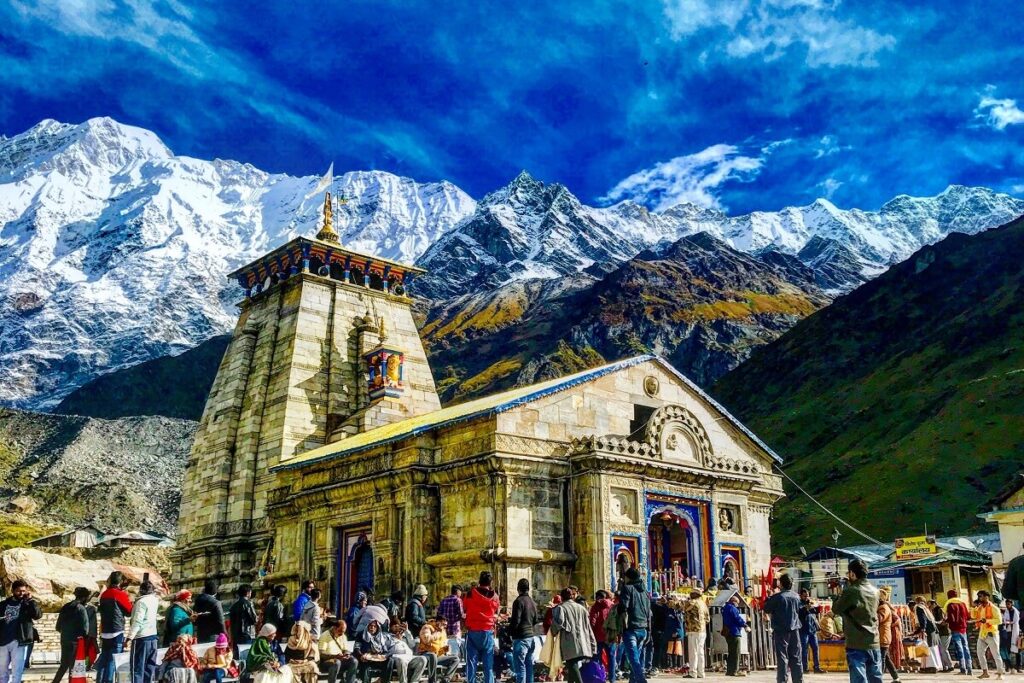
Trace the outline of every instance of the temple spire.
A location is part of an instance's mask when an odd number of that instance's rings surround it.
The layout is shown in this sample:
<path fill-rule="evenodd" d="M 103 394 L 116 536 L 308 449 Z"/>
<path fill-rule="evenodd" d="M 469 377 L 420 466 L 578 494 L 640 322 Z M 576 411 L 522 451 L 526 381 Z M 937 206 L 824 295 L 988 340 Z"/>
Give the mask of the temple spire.
<path fill-rule="evenodd" d="M 330 192 L 325 192 L 325 198 L 323 210 L 323 224 L 320 230 L 316 235 L 317 240 L 333 243 L 340 244 L 340 239 L 333 227 L 333 211 Z"/>

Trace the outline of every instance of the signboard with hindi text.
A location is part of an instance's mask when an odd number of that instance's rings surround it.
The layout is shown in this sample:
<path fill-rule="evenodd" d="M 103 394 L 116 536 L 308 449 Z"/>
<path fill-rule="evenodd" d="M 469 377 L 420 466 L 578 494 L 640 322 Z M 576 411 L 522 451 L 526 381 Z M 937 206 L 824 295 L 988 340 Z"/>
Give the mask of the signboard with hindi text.
<path fill-rule="evenodd" d="M 907 604 L 906 576 L 904 568 L 897 568 L 893 569 L 885 569 L 868 573 L 868 581 L 876 587 L 879 588 L 887 587 L 891 592 L 891 603 L 900 605 Z"/>
<path fill-rule="evenodd" d="M 919 559 L 931 556 L 937 554 L 937 548 L 935 536 L 922 536 L 899 538 L 895 539 L 895 560 L 899 561 Z"/>

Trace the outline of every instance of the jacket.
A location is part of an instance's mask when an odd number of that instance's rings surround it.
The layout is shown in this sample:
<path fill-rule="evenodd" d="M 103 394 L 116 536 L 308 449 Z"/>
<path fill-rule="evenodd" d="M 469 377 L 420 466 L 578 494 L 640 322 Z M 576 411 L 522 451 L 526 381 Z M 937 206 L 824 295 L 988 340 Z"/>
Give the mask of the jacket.
<path fill-rule="evenodd" d="M 309 594 L 303 591 L 297 597 L 293 603 L 292 608 L 292 613 L 291 617 L 293 622 L 299 622 L 302 618 L 302 614 L 310 598 Z"/>
<path fill-rule="evenodd" d="M 843 618 L 843 628 L 846 641 L 846 650 L 871 650 L 880 649 L 878 617 L 879 594 L 877 588 L 864 579 L 849 583 L 838 599 L 833 603 L 832 611 Z"/>
<path fill-rule="evenodd" d="M 609 613 L 613 607 L 613 603 L 609 598 L 604 598 L 596 601 L 590 608 L 589 617 L 591 627 L 598 642 L 604 643 L 608 643 L 608 636 L 605 630 L 604 625 Z"/>
<path fill-rule="evenodd" d="M 880 602 L 878 609 L 878 624 L 880 648 L 884 651 L 889 647 L 892 641 L 892 622 L 895 617 L 893 609 L 889 603 Z"/>
<path fill-rule="evenodd" d="M 163 642 L 164 647 L 169 647 L 181 635 L 194 635 L 194 628 L 191 617 L 191 613 L 186 608 L 179 604 L 172 604 L 168 609 L 166 614 L 164 635 Z"/>
<path fill-rule="evenodd" d="M 735 637 L 742 635 L 743 631 L 747 624 L 745 616 L 741 614 L 738 608 L 730 602 L 725 605 L 722 610 L 723 628 L 729 631 L 730 636 Z"/>
<path fill-rule="evenodd" d="M 706 631 L 707 625 L 710 621 L 710 614 L 707 605 L 702 598 L 688 600 L 684 606 L 684 627 L 687 633 L 702 633 Z"/>
<path fill-rule="evenodd" d="M 801 628 L 800 612 L 801 608 L 800 596 L 792 590 L 788 590 L 772 595 L 765 601 L 763 610 L 770 615 L 772 628 L 775 632 L 796 631 Z"/>
<path fill-rule="evenodd" d="M 563 661 L 569 661 L 582 658 L 589 659 L 593 657 L 597 649 L 597 644 L 595 636 L 590 626 L 589 613 L 585 607 L 573 601 L 568 601 L 560 604 L 553 609 L 553 615 L 551 633 L 559 636 L 560 651 Z"/>
<path fill-rule="evenodd" d="M 286 615 L 286 608 L 284 603 L 276 597 L 272 597 L 264 608 L 263 617 L 264 624 L 272 624 L 277 628 L 278 638 L 286 638 L 290 631 L 290 625 Z M 354 624 L 349 627 L 353 628 Z"/>
<path fill-rule="evenodd" d="M 257 616 L 255 606 L 251 599 L 242 597 L 237 599 L 232 605 L 229 611 L 232 641 L 237 643 L 244 638 L 255 639 L 256 635 L 256 628 Z"/>
<path fill-rule="evenodd" d="M 195 598 L 193 609 L 196 614 L 195 627 L 197 640 L 201 643 L 213 641 L 217 634 L 226 633 L 224 612 L 221 604 L 216 595 L 203 593 Z"/>
<path fill-rule="evenodd" d="M 473 587 L 463 601 L 466 614 L 466 625 L 468 631 L 488 631 L 493 630 L 497 614 L 500 608 L 499 600 L 495 592 L 489 588 Z"/>
<path fill-rule="evenodd" d="M 84 604 L 75 599 L 65 605 L 60 609 L 55 626 L 60 635 L 61 643 L 75 643 L 78 638 L 87 638 L 89 634 L 89 623 L 88 614 Z"/>
<path fill-rule="evenodd" d="M 1005 578 L 1002 587 L 1002 594 L 1004 598 L 1010 598 L 1018 601 L 1024 604 L 1024 555 L 1019 555 L 1009 562 L 1006 569 Z"/>
<path fill-rule="evenodd" d="M 418 596 L 413 596 L 409 601 L 406 607 L 405 614 L 405 620 L 409 629 L 414 634 L 418 636 L 421 629 L 426 622 L 426 614 L 423 604 Z"/>
<path fill-rule="evenodd" d="M 126 618 L 132 612 L 132 603 L 127 593 L 119 587 L 109 587 L 101 593 L 99 601 L 100 633 L 110 635 L 122 634 L 125 630 Z"/>
<path fill-rule="evenodd" d="M 526 594 L 517 597 L 513 602 L 509 624 L 510 637 L 514 640 L 521 640 L 531 638 L 536 635 L 536 627 L 540 620 L 536 604 L 530 595 Z"/>
<path fill-rule="evenodd" d="M 15 640 L 21 645 L 27 645 L 34 642 L 34 630 L 33 622 L 42 617 L 42 611 L 39 602 L 32 598 L 19 600 L 11 596 L 0 604 L 0 616 L 7 617 L 0 627 L 0 645 L 6 645 Z"/>
<path fill-rule="evenodd" d="M 801 601 L 799 616 L 801 623 L 801 632 L 807 634 L 816 634 L 820 629 L 818 619 L 818 615 L 821 608 L 814 605 L 809 601 Z"/>
<path fill-rule="evenodd" d="M 967 630 L 968 622 L 970 618 L 970 612 L 964 601 L 959 598 L 950 598 L 945 605 L 946 622 L 952 632 L 957 633 L 966 634 Z"/>
<path fill-rule="evenodd" d="M 651 606 L 651 630 L 657 633 L 664 633 L 667 628 L 667 621 L 670 610 L 667 605 L 661 602 L 654 602 Z"/>
<path fill-rule="evenodd" d="M 651 624 L 651 605 L 649 596 L 643 590 L 639 581 L 624 584 L 619 594 L 619 610 L 626 618 L 625 629 L 630 630 L 649 629 Z"/>
<path fill-rule="evenodd" d="M 306 601 L 306 603 L 300 620 L 310 625 L 310 632 L 314 641 L 318 641 L 322 633 L 323 616 L 323 612 L 319 605 L 313 600 Z"/>
<path fill-rule="evenodd" d="M 159 600 L 155 592 L 138 597 L 132 609 L 130 625 L 126 638 L 129 639 L 153 637 L 157 636 L 157 618 L 159 606 Z"/>

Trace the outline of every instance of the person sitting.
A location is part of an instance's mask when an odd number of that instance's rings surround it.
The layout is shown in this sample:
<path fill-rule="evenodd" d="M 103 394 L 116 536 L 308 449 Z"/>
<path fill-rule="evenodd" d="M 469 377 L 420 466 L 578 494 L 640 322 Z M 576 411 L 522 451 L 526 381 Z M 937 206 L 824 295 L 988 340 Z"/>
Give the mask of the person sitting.
<path fill-rule="evenodd" d="M 390 672 L 396 669 L 398 670 L 400 683 L 416 683 L 420 678 L 427 667 L 428 663 L 425 656 L 416 655 L 417 642 L 415 638 L 408 630 L 404 622 L 397 620 L 391 626 L 393 640 L 389 654 L 389 660 L 385 675 L 385 681 L 390 681 Z"/>
<path fill-rule="evenodd" d="M 170 645 L 165 654 L 156 678 L 166 683 L 197 683 L 197 672 L 200 667 L 200 662 L 193 649 L 195 638 L 189 634 L 181 634 Z"/>
<path fill-rule="evenodd" d="M 233 661 L 232 652 L 226 634 L 220 633 L 216 637 L 213 647 L 206 651 L 202 662 L 203 674 L 202 679 L 203 683 L 222 683 L 225 676 Z"/>
<path fill-rule="evenodd" d="M 359 670 L 363 683 L 369 683 L 371 675 L 375 674 L 379 677 L 383 677 L 386 670 L 391 673 L 387 666 L 389 655 L 394 639 L 390 634 L 385 632 L 381 629 L 380 624 L 377 620 L 370 620 L 362 634 L 358 644 L 357 656 L 360 663 Z M 383 679 L 385 683 L 389 680 L 390 676 Z"/>
<path fill-rule="evenodd" d="M 353 683 L 358 670 L 358 662 L 352 654 L 352 645 L 347 638 L 347 623 L 342 618 L 335 621 L 330 620 L 326 623 L 327 628 L 319 641 L 319 669 L 328 674 L 328 683 L 337 683 L 338 677 L 343 674 L 344 683 Z"/>
<path fill-rule="evenodd" d="M 429 680 L 433 683 L 448 683 L 458 668 L 459 659 L 457 655 L 449 654 L 450 648 L 446 628 L 435 623 L 427 622 L 420 631 L 416 652 L 427 659 Z"/>
<path fill-rule="evenodd" d="M 303 621 L 298 621 L 293 624 L 290 636 L 285 646 L 284 652 L 287 665 L 291 670 L 295 683 L 316 683 L 319 672 L 316 662 L 317 653 L 311 636 L 310 623 Z"/>
<path fill-rule="evenodd" d="M 290 669 L 287 665 L 282 664 L 273 644 L 276 640 L 277 628 L 273 623 L 265 623 L 261 629 L 256 639 L 250 648 L 246 660 L 246 670 L 247 676 L 253 676 L 253 683 L 292 683 L 293 677 Z"/>

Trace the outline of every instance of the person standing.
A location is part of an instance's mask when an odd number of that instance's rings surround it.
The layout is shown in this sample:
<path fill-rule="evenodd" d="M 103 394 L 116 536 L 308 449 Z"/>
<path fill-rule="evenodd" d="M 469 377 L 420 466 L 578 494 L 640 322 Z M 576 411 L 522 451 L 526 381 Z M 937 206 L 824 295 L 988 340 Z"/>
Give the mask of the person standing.
<path fill-rule="evenodd" d="M 733 594 L 722 609 L 723 629 L 727 644 L 727 676 L 745 676 L 746 674 L 739 671 L 740 641 L 748 627 L 746 617 L 740 612 L 739 607 L 741 600 L 738 594 Z"/>
<path fill-rule="evenodd" d="M 916 596 L 914 603 L 914 610 L 915 618 L 918 628 L 914 635 L 919 638 L 923 639 L 928 650 L 928 656 L 931 663 L 931 667 L 922 667 L 922 672 L 929 673 L 935 673 L 927 669 L 934 668 L 937 673 L 941 666 L 941 661 L 934 661 L 938 644 L 937 627 L 934 617 L 923 596 Z"/>
<path fill-rule="evenodd" d="M 386 612 L 389 622 L 393 624 L 401 619 L 404 610 L 405 596 L 404 591 L 398 590 L 393 592 L 389 597 L 380 601 L 379 604 Z"/>
<path fill-rule="evenodd" d="M 478 585 L 470 590 L 464 601 L 467 641 L 466 680 L 475 683 L 475 676 L 478 666 L 482 665 L 485 683 L 494 683 L 494 627 L 500 607 L 499 599 L 491 587 L 493 577 L 489 571 L 483 571 L 480 575 Z"/>
<path fill-rule="evenodd" d="M 307 579 L 302 584 L 302 588 L 300 592 L 293 603 L 292 608 L 291 619 L 292 623 L 300 621 L 307 602 L 309 601 L 311 592 L 316 586 L 313 580 Z"/>
<path fill-rule="evenodd" d="M 985 679 L 990 678 L 987 661 L 986 650 L 991 652 L 997 674 L 997 679 L 1001 680 L 1004 672 L 1002 660 L 999 653 L 998 630 L 1002 622 L 1001 614 L 992 602 L 990 592 L 981 589 L 977 594 L 979 605 L 974 611 L 973 620 L 978 626 L 979 630 L 977 645 L 977 654 L 982 673 L 979 678 Z"/>
<path fill-rule="evenodd" d="M 940 656 L 943 668 L 943 673 L 947 673 L 953 671 L 953 666 L 949 651 L 949 647 L 951 640 L 951 632 L 945 617 L 945 614 L 941 606 L 934 600 L 929 600 L 928 605 L 934 618 L 936 625 Z"/>
<path fill-rule="evenodd" d="M 688 678 L 705 678 L 707 628 L 710 621 L 710 614 L 706 602 L 702 599 L 701 591 L 696 588 L 690 591 L 689 599 L 684 606 L 684 626 L 686 637 L 689 666 Z"/>
<path fill-rule="evenodd" d="M 461 641 L 462 628 L 462 624 L 466 616 L 462 598 L 462 590 L 460 586 L 456 584 L 451 586 L 450 595 L 441 600 L 438 606 L 437 612 L 437 616 L 446 619 L 446 624 L 447 634 L 449 638 L 454 638 Z"/>
<path fill-rule="evenodd" d="M 600 659 L 601 653 L 605 653 L 608 661 L 607 681 L 615 682 L 617 671 L 616 661 L 617 655 L 617 644 L 618 634 L 615 628 L 614 619 L 618 616 L 614 608 L 614 604 L 606 590 L 598 590 L 595 594 L 595 600 L 589 611 L 589 621 L 597 642 L 597 651 L 596 656 Z M 607 631 L 605 627 L 609 616 L 614 614 L 612 628 Z"/>
<path fill-rule="evenodd" d="M 132 611 L 132 604 L 127 592 L 121 587 L 124 580 L 122 572 L 114 570 L 108 578 L 107 589 L 100 594 L 99 607 L 101 651 L 96 663 L 97 675 L 97 683 L 113 683 L 115 678 L 115 670 L 114 655 L 123 651 L 125 636 L 125 623 Z"/>
<path fill-rule="evenodd" d="M 959 665 L 960 673 L 964 675 L 973 675 L 971 654 L 967 636 L 967 628 L 971 617 L 970 612 L 966 604 L 959 596 L 955 589 L 950 589 L 947 593 L 947 601 L 945 607 L 945 620 L 950 629 L 951 643 Z"/>
<path fill-rule="evenodd" d="M 428 592 L 425 586 L 421 584 L 415 587 L 411 598 L 406 606 L 405 613 L 405 621 L 410 632 L 417 636 L 422 628 L 426 623 L 426 617 L 425 604 L 428 596 Z"/>
<path fill-rule="evenodd" d="M 301 620 L 309 625 L 310 634 L 313 641 L 314 645 L 318 642 L 322 633 L 323 615 L 323 609 L 320 605 L 320 600 L 322 595 L 319 589 L 314 588 L 309 592 L 309 597 L 303 609 Z"/>
<path fill-rule="evenodd" d="M 169 647 L 176 642 L 178 637 L 182 635 L 194 636 L 194 615 L 191 608 L 191 592 L 187 590 L 182 590 L 175 597 L 174 601 L 168 609 L 165 619 L 163 646 Z"/>
<path fill-rule="evenodd" d="M 624 652 L 630 668 L 630 683 L 647 683 L 642 658 L 644 644 L 648 637 L 651 621 L 651 606 L 650 599 L 643 587 L 641 577 L 636 567 L 631 567 L 624 573 L 623 584 L 618 594 L 619 601 L 618 608 L 626 623 L 622 639 Z"/>
<path fill-rule="evenodd" d="M 597 647 L 596 638 L 590 626 L 588 610 L 573 598 L 572 591 L 567 587 L 561 591 L 562 603 L 553 610 L 551 633 L 559 637 L 560 652 L 564 665 L 565 676 L 569 683 L 583 683 L 580 669 L 582 662 L 594 657 Z"/>
<path fill-rule="evenodd" d="M 777 683 L 785 683 L 791 675 L 793 683 L 802 683 L 801 630 L 800 611 L 802 606 L 800 596 L 793 590 L 792 577 L 784 573 L 779 580 L 781 591 L 769 597 L 765 602 L 763 609 L 771 618 L 777 670 L 776 675 Z"/>
<path fill-rule="evenodd" d="M 1004 660 L 1006 671 L 1015 671 L 1021 672 L 1021 654 L 1018 647 L 1018 642 L 1020 634 L 1020 612 L 1015 606 L 1012 599 L 1007 598 L 1002 613 L 1002 622 L 1000 630 L 1000 649 L 1006 656 Z"/>
<path fill-rule="evenodd" d="M 88 613 L 85 606 L 91 596 L 91 591 L 87 588 L 79 587 L 74 590 L 75 599 L 64 605 L 59 612 L 55 626 L 60 636 L 60 659 L 58 669 L 53 679 L 53 683 L 60 683 L 66 673 L 70 672 L 76 659 L 79 639 L 87 639 L 89 632 L 89 622 Z"/>
<path fill-rule="evenodd" d="M 509 624 L 509 630 L 513 643 L 512 651 L 513 661 L 513 670 L 515 683 L 533 683 L 533 672 L 534 656 L 536 648 L 536 628 L 540 620 L 536 604 L 530 595 L 530 584 L 528 579 L 522 577 L 517 584 L 518 597 L 513 602 Z"/>
<path fill-rule="evenodd" d="M 818 635 L 819 628 L 818 616 L 821 608 L 812 600 L 808 589 L 800 589 L 800 610 L 799 615 L 801 623 L 800 637 L 803 654 L 802 659 L 803 672 L 807 672 L 813 658 L 813 673 L 824 673 L 820 666 Z"/>
<path fill-rule="evenodd" d="M 224 611 L 217 594 L 219 587 L 216 581 L 212 579 L 207 579 L 204 584 L 204 591 L 194 600 L 194 609 L 196 617 L 195 624 L 198 643 L 211 643 L 215 641 L 217 634 L 226 633 Z"/>
<path fill-rule="evenodd" d="M 253 591 L 249 584 L 244 584 L 236 590 L 236 599 L 229 610 L 231 637 L 234 648 L 234 656 L 238 657 L 238 646 L 252 643 L 256 636 L 256 624 L 258 619 L 255 605 L 252 599 Z"/>
<path fill-rule="evenodd" d="M 893 683 L 898 683 L 900 680 L 898 671 L 889 654 L 893 637 L 893 619 L 900 619 L 892 607 L 890 600 L 891 591 L 887 586 L 879 588 L 878 624 L 880 649 L 884 670 L 889 673 L 892 678 Z"/>
<path fill-rule="evenodd" d="M 275 637 L 279 634 L 286 634 L 290 632 L 290 625 L 287 616 L 288 610 L 286 606 L 285 599 L 287 592 L 286 586 L 282 585 L 277 585 L 273 589 L 263 613 L 263 624 L 272 624 L 275 628 Z M 365 602 L 365 594 L 363 597 Z"/>
<path fill-rule="evenodd" d="M 156 674 L 158 642 L 157 621 L 159 602 L 154 585 L 148 580 L 144 580 L 139 587 L 139 596 L 133 607 L 128 631 L 125 642 L 130 644 L 130 669 L 133 683 L 152 683 Z"/>
<path fill-rule="evenodd" d="M 851 683 L 882 683 L 880 640 L 878 630 L 878 614 L 879 592 L 867 579 L 867 567 L 863 561 L 855 559 L 848 564 L 847 577 L 848 582 L 842 593 L 832 606 L 832 612 L 842 618 L 847 660 Z"/>

